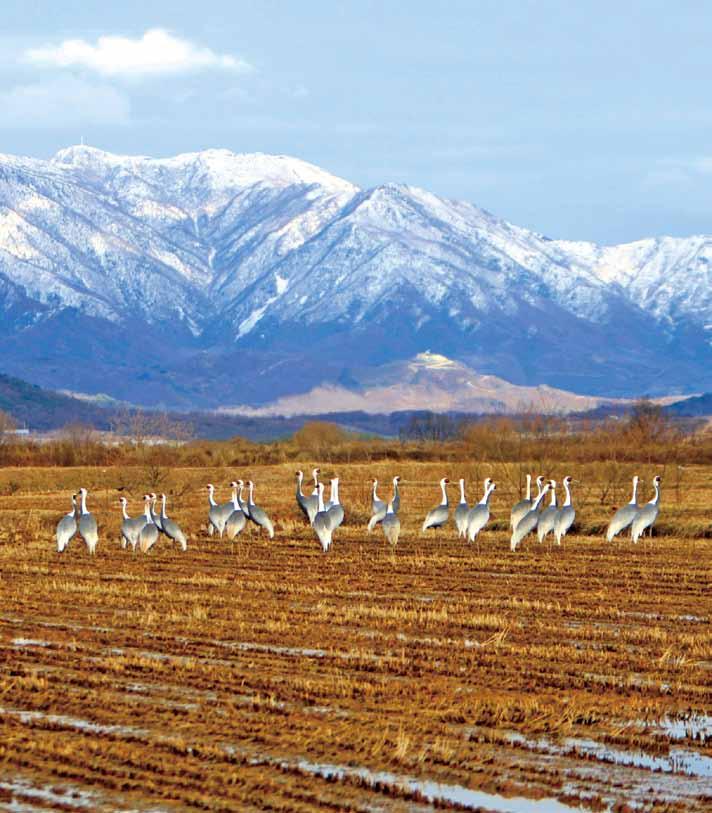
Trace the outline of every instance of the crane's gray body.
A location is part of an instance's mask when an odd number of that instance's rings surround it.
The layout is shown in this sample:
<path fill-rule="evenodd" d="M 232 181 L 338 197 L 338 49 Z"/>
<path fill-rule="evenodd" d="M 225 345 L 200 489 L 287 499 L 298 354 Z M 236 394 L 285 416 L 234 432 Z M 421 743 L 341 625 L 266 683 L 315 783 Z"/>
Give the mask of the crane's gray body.
<path fill-rule="evenodd" d="M 338 504 L 332 504 L 331 507 L 326 509 L 327 516 L 332 528 L 332 532 L 338 528 L 343 522 L 345 514 L 343 507 L 340 503 Z"/>
<path fill-rule="evenodd" d="M 160 532 L 154 522 L 147 520 L 140 533 L 139 540 L 139 547 L 142 553 L 146 553 L 155 545 L 158 540 Z"/>
<path fill-rule="evenodd" d="M 62 517 L 57 524 L 56 533 L 57 550 L 61 553 L 65 550 L 69 542 L 77 532 L 76 512 L 75 511 Z"/>
<path fill-rule="evenodd" d="M 633 542 L 637 543 L 639 538 L 645 530 L 653 526 L 659 514 L 659 506 L 655 503 L 647 503 L 639 509 L 631 524 L 631 537 Z"/>
<path fill-rule="evenodd" d="M 187 540 L 179 525 L 172 519 L 166 516 L 161 516 L 163 533 L 170 539 L 175 542 L 177 542 L 183 551 L 187 550 Z"/>
<path fill-rule="evenodd" d="M 629 503 L 621 508 L 615 513 L 608 526 L 606 536 L 607 541 L 611 542 L 617 534 L 628 528 L 633 522 L 640 509 L 638 505 L 633 503 Z"/>
<path fill-rule="evenodd" d="M 140 533 L 146 522 L 145 516 L 140 516 L 122 520 L 122 537 L 124 541 L 123 547 L 129 545 L 135 550 L 139 540 Z"/>
<path fill-rule="evenodd" d="M 555 523 L 558 512 L 558 507 L 555 505 L 548 505 L 541 513 L 537 525 L 537 533 L 539 542 L 542 543 L 545 537 L 554 530 Z"/>
<path fill-rule="evenodd" d="M 391 546 L 396 546 L 399 538 L 400 530 L 400 521 L 398 515 L 394 512 L 387 512 L 383 519 L 381 525 L 385 538 Z"/>
<path fill-rule="evenodd" d="M 458 532 L 459 538 L 465 538 L 467 533 L 468 521 L 468 516 L 470 512 L 470 508 L 467 503 L 461 501 L 454 510 L 454 519 Z"/>
<path fill-rule="evenodd" d="M 243 510 L 239 507 L 233 510 L 226 523 L 225 532 L 229 540 L 234 540 L 244 529 L 247 523 L 247 518 Z"/>
<path fill-rule="evenodd" d="M 575 510 L 572 504 L 561 508 L 556 514 L 554 526 L 554 533 L 557 545 L 561 545 L 561 538 L 566 535 L 566 534 L 573 524 L 575 520 Z"/>
<path fill-rule="evenodd" d="M 518 523 L 531 511 L 533 503 L 532 499 L 523 499 L 518 502 L 512 507 L 510 515 L 510 526 L 514 531 L 517 527 Z"/>
<path fill-rule="evenodd" d="M 96 518 L 90 513 L 82 513 L 79 518 L 78 527 L 79 532 L 86 544 L 88 551 L 91 555 L 95 554 L 98 541 L 98 528 Z"/>
<path fill-rule="evenodd" d="M 257 525 L 267 530 L 270 539 L 274 538 L 274 528 L 272 522 L 265 511 L 260 507 L 253 503 L 249 503 L 250 519 Z"/>
<path fill-rule="evenodd" d="M 426 516 L 422 528 L 422 532 L 424 532 L 430 528 L 438 528 L 447 523 L 449 516 L 449 506 L 446 504 L 441 504 L 430 510 Z"/>
<path fill-rule="evenodd" d="M 332 536 L 333 530 L 326 510 L 317 512 L 312 525 L 321 545 L 323 552 L 326 553 L 329 549 L 332 543 Z"/>
<path fill-rule="evenodd" d="M 527 535 L 536 529 L 539 519 L 538 507 L 532 507 L 519 521 L 516 526 L 512 535 L 511 544 L 511 549 L 516 551 L 516 548 Z"/>
<path fill-rule="evenodd" d="M 486 525 L 489 520 L 490 514 L 489 504 L 483 503 L 477 503 L 468 513 L 466 523 L 466 537 L 471 542 L 475 541 L 479 533 Z"/>

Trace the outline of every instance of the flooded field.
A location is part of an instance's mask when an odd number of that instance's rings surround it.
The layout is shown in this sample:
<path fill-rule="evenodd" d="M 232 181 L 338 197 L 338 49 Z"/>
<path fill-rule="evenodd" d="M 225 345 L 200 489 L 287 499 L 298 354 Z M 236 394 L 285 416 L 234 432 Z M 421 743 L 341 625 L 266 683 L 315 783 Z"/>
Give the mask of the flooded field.
<path fill-rule="evenodd" d="M 492 523 L 475 546 L 458 540 L 453 525 L 424 536 L 420 531 L 423 513 L 438 500 L 439 476 L 460 477 L 457 465 L 382 464 L 338 467 L 347 519 L 326 556 L 295 507 L 293 465 L 238 470 L 122 471 L 108 469 L 0 470 L 0 679 L 0 810 L 302 810 L 415 811 L 444 808 L 536 813 L 612 810 L 698 811 L 712 808 L 712 539 L 708 539 L 712 471 L 701 468 L 664 476 L 659 533 L 634 547 L 625 535 L 608 545 L 602 538 L 606 520 L 627 498 L 626 470 L 618 493 L 595 481 L 596 470 L 575 472 L 574 497 L 580 532 L 567 536 L 561 549 L 529 538 L 515 555 L 509 551 L 508 509 L 518 495 L 502 471 L 481 466 L 467 478 L 491 475 L 502 483 L 492 502 Z M 275 540 L 249 526 L 233 544 L 206 536 L 206 482 L 213 481 L 227 500 L 226 483 L 239 476 L 255 479 L 257 500 L 275 520 Z M 187 553 L 162 538 L 148 556 L 121 549 L 118 495 L 128 496 L 135 515 L 150 477 L 189 536 Z M 380 531 L 368 535 L 368 477 L 403 476 L 402 534 L 396 550 L 389 549 Z M 101 531 L 97 555 L 91 559 L 77 537 L 62 556 L 54 548 L 53 528 L 79 485 L 85 485 Z M 657 470 L 641 467 L 646 483 Z M 481 497 L 479 478 L 469 498 Z"/>

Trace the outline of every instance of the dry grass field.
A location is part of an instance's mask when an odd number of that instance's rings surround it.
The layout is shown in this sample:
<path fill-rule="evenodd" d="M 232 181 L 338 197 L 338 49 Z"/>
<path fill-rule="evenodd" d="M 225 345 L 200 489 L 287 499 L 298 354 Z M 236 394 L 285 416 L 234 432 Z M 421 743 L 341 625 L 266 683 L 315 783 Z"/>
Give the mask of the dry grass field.
<path fill-rule="evenodd" d="M 576 810 L 645 810 L 698 811 L 712 808 L 712 468 L 577 466 L 572 470 L 579 528 L 557 549 L 529 538 L 515 555 L 509 552 L 507 523 L 521 471 L 511 465 L 382 464 L 338 466 L 347 519 L 326 556 L 294 505 L 294 465 L 241 469 L 0 469 L 0 810 L 316 810 L 405 811 L 447 808 L 542 813 Z M 480 497 L 482 477 L 491 475 L 500 483 L 492 501 L 492 522 L 476 547 L 457 540 L 453 525 L 425 537 L 419 532 L 424 511 L 438 501 L 437 480 L 468 477 L 470 501 Z M 256 499 L 277 521 L 273 542 L 249 527 L 234 545 L 206 536 L 206 482 L 218 483 L 223 501 L 235 476 L 256 480 Z M 118 495 L 127 494 L 133 514 L 148 487 L 170 494 L 169 511 L 189 534 L 189 550 L 183 554 L 164 539 L 146 556 L 120 548 Z M 645 479 L 641 497 L 648 500 L 652 474 L 663 473 L 662 511 L 656 535 L 635 547 L 625 537 L 606 545 L 601 534 L 613 510 L 629 499 L 629 478 L 636 469 Z M 387 481 L 394 473 L 403 476 L 402 535 L 396 550 L 388 548 L 380 531 L 367 535 L 369 477 Z M 55 553 L 55 522 L 69 509 L 68 496 L 82 484 L 90 490 L 89 505 L 101 525 L 98 553 L 92 560 L 78 537 L 63 556 Z M 546 466 L 544 473 L 561 479 L 568 467 Z"/>

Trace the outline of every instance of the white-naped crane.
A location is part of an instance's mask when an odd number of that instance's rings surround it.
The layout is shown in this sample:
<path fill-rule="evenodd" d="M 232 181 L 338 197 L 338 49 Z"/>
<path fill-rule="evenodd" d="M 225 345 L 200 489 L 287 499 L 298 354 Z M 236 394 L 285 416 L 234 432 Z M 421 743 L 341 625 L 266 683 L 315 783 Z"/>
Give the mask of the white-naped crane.
<path fill-rule="evenodd" d="M 459 482 L 460 494 L 460 500 L 454 511 L 454 519 L 459 538 L 466 538 L 467 530 L 467 520 L 470 510 L 465 495 L 465 482 L 464 478 L 460 478 Z"/>
<path fill-rule="evenodd" d="M 539 519 L 539 507 L 544 497 L 550 488 L 550 484 L 546 483 L 542 490 L 532 504 L 529 511 L 520 519 L 512 533 L 510 544 L 510 548 L 514 552 L 525 537 L 536 529 Z"/>
<path fill-rule="evenodd" d="M 636 543 L 645 530 L 649 529 L 651 533 L 653 526 L 659 515 L 660 490 L 661 480 L 661 476 L 657 475 L 653 478 L 654 497 L 639 509 L 631 525 L 631 540 Z"/>
<path fill-rule="evenodd" d="M 212 536 L 215 530 L 219 535 L 222 538 L 227 520 L 233 510 L 232 502 L 218 504 L 215 500 L 215 486 L 210 483 L 207 486 L 209 503 L 208 522 L 208 533 Z"/>
<path fill-rule="evenodd" d="M 153 519 L 151 508 L 151 495 L 147 493 L 144 497 L 144 509 L 145 523 L 139 534 L 139 548 L 142 553 L 147 553 L 156 543 L 159 537 L 160 532 Z"/>
<path fill-rule="evenodd" d="M 561 544 L 561 540 L 568 532 L 575 520 L 576 513 L 572 501 L 570 486 L 572 480 L 572 476 L 565 476 L 562 482 L 565 493 L 565 499 L 563 505 L 558 511 L 555 519 L 554 528 L 554 535 L 557 546 Z"/>
<path fill-rule="evenodd" d="M 72 510 L 60 519 L 57 525 L 56 532 L 56 537 L 57 551 L 60 553 L 64 551 L 77 531 L 77 523 L 76 519 L 77 509 L 76 494 L 71 495 Z"/>
<path fill-rule="evenodd" d="M 331 546 L 332 542 L 333 529 L 323 500 L 324 484 L 319 482 L 317 497 L 318 499 L 318 510 L 313 522 L 312 526 L 322 547 L 322 551 L 326 554 Z"/>
<path fill-rule="evenodd" d="M 631 501 L 616 511 L 607 528 L 606 537 L 607 541 L 611 543 L 615 536 L 630 526 L 634 520 L 639 510 L 637 499 L 637 493 L 639 481 L 638 475 L 635 475 L 632 480 L 633 486 Z"/>
<path fill-rule="evenodd" d="M 254 494 L 255 486 L 251 479 L 248 483 L 248 498 L 249 518 L 257 525 L 267 530 L 270 539 L 274 538 L 274 528 L 271 520 L 264 509 L 254 503 Z"/>
<path fill-rule="evenodd" d="M 156 493 L 150 493 L 149 495 L 151 499 L 151 517 L 161 533 L 165 532 L 164 531 L 160 511 L 157 511 L 157 507 L 158 497 Z"/>
<path fill-rule="evenodd" d="M 98 542 L 98 528 L 96 519 L 93 514 L 87 510 L 86 500 L 88 493 L 87 489 L 83 487 L 79 489 L 80 501 L 80 514 L 78 524 L 78 530 L 86 545 L 90 555 L 95 555 Z"/>
<path fill-rule="evenodd" d="M 372 514 L 368 524 L 368 532 L 372 533 L 376 525 L 382 522 L 386 514 L 387 502 L 380 500 L 376 497 L 376 489 L 378 481 L 374 481 L 372 504 L 372 511 L 375 504 L 380 504 L 381 507 Z M 390 502 L 393 507 L 393 512 L 397 514 L 400 507 L 400 489 L 399 491 L 400 476 L 395 476 L 392 481 L 393 489 L 393 496 Z"/>
<path fill-rule="evenodd" d="M 441 496 L 441 502 L 430 510 L 425 517 L 422 528 L 422 532 L 426 531 L 430 528 L 439 528 L 448 522 L 449 514 L 449 504 L 447 492 L 447 486 L 449 482 L 448 478 L 443 478 L 440 480 Z"/>
<path fill-rule="evenodd" d="M 166 495 L 162 492 L 161 497 L 162 504 L 160 517 L 162 530 L 165 535 L 174 542 L 178 543 L 182 551 L 187 551 L 187 539 L 179 525 L 174 520 L 167 516 L 166 509 Z"/>
<path fill-rule="evenodd" d="M 550 480 L 551 499 L 549 505 L 545 508 L 541 512 L 537 526 L 537 534 L 538 540 L 541 544 L 545 538 L 549 533 L 553 532 L 558 511 L 557 496 L 556 492 L 557 484 L 555 480 Z"/>
<path fill-rule="evenodd" d="M 400 520 L 394 508 L 393 501 L 390 501 L 387 506 L 385 515 L 381 523 L 382 530 L 387 541 L 394 548 L 397 544 L 400 533 Z"/>
<path fill-rule="evenodd" d="M 472 507 L 468 513 L 466 521 L 466 538 L 471 542 L 477 541 L 479 546 L 479 534 L 484 528 L 489 520 L 490 514 L 489 502 L 492 494 L 496 490 L 496 485 L 490 478 L 486 478 L 484 482 L 484 493 L 479 503 Z"/>
<path fill-rule="evenodd" d="M 232 500 L 233 510 L 228 518 L 225 528 L 225 533 L 229 540 L 233 541 L 244 529 L 247 523 L 247 517 L 244 512 L 238 498 L 239 483 L 234 481 L 229 484 L 232 490 Z"/>
<path fill-rule="evenodd" d="M 532 504 L 531 484 L 532 480 L 531 474 L 527 473 L 526 478 L 526 497 L 516 503 L 512 508 L 510 514 L 510 526 L 513 531 L 521 519 L 531 510 Z"/>
<path fill-rule="evenodd" d="M 345 517 L 343 506 L 340 501 L 339 490 L 339 477 L 331 478 L 330 485 L 330 503 L 328 507 L 325 504 L 325 509 L 332 527 L 332 534 L 343 522 Z"/>
<path fill-rule="evenodd" d="M 144 514 L 133 518 L 129 516 L 127 509 L 128 500 L 123 496 L 118 499 L 122 507 L 122 523 L 121 527 L 122 541 L 122 548 L 126 548 L 129 544 L 134 552 L 139 542 L 139 535 L 146 521 Z"/>
<path fill-rule="evenodd" d="M 296 471 L 296 481 L 297 481 L 295 498 L 298 506 L 311 525 L 318 509 L 318 499 L 315 503 L 311 495 L 308 496 L 303 493 L 303 488 L 304 474 L 302 470 Z"/>

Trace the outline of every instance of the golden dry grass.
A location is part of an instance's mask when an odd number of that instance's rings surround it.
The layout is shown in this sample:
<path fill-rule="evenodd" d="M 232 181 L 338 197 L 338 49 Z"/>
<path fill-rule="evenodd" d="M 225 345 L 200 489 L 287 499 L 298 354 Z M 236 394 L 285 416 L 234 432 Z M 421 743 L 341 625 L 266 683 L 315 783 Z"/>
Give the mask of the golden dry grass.
<path fill-rule="evenodd" d="M 712 804 L 712 615 L 709 499 L 712 469 L 637 467 L 647 481 L 660 469 L 665 477 L 659 534 L 634 548 L 626 538 L 608 546 L 600 536 L 613 509 L 628 499 L 629 478 L 636 467 L 575 466 L 579 530 L 558 549 L 529 540 L 516 555 L 508 551 L 507 522 L 521 472 L 514 465 L 382 464 L 339 466 L 347 520 L 326 557 L 293 504 L 293 465 L 244 470 L 0 469 L 0 506 L 0 809 L 207 809 L 211 810 L 292 809 L 411 810 L 451 804 L 500 808 L 512 797 L 528 797 L 588 809 L 701 810 Z M 163 539 L 148 557 L 120 550 L 116 486 L 122 486 L 137 513 L 148 475 L 173 497 L 171 513 L 189 534 L 189 552 L 182 554 Z M 478 480 L 468 496 L 480 498 L 480 479 L 491 475 L 501 484 L 492 501 L 492 522 L 477 548 L 458 541 L 452 526 L 424 538 L 419 531 L 424 511 L 438 500 L 438 478 Z M 256 480 L 258 501 L 277 520 L 274 542 L 249 529 L 232 545 L 205 536 L 206 481 L 224 485 L 236 476 Z M 85 484 L 101 528 L 98 555 L 91 560 L 77 538 L 62 557 L 54 551 L 53 525 L 68 508 L 67 494 Z M 397 548 L 391 551 L 379 531 L 367 536 L 369 477 L 387 481 L 396 472 L 403 477 L 402 534 Z M 560 480 L 566 469 L 539 465 Z M 464 796 L 458 787 L 491 795 Z M 416 785 L 425 779 L 451 788 Z"/>

